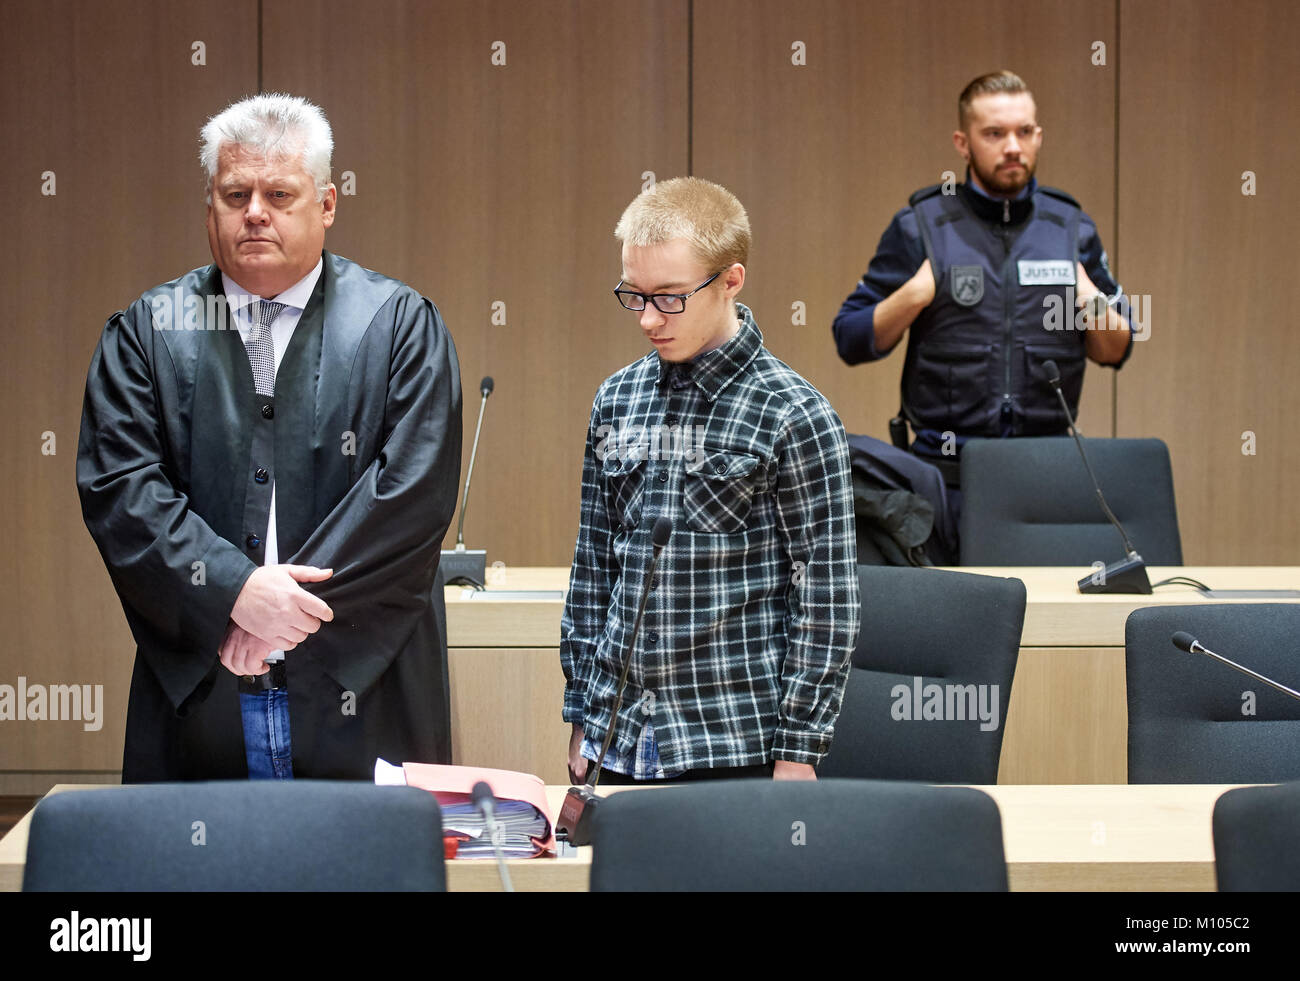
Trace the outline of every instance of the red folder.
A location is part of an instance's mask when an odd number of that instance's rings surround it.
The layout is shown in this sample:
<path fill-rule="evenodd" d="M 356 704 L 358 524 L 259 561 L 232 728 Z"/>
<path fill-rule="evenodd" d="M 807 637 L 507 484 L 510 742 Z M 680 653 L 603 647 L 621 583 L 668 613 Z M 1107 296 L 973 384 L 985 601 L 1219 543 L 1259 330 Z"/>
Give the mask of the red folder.
<path fill-rule="evenodd" d="M 428 764 L 406 762 L 402 764 L 407 784 L 433 793 L 440 805 L 466 803 L 470 801 L 473 787 L 479 780 L 488 783 L 497 798 L 524 801 L 536 808 L 546 822 L 545 838 L 532 837 L 537 849 L 533 858 L 554 850 L 553 829 L 543 781 L 537 776 L 516 771 L 478 767 Z"/>

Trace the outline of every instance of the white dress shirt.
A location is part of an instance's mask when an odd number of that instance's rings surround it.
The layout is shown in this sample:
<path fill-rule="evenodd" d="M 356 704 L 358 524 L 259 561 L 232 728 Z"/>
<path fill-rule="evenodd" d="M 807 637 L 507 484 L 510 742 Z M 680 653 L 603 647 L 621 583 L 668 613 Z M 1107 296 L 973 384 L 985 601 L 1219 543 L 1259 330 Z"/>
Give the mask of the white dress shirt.
<path fill-rule="evenodd" d="M 311 297 L 323 268 L 323 257 L 306 276 L 271 300 L 285 305 L 271 325 L 271 336 L 274 354 L 274 364 L 276 372 L 307 303 Z M 249 305 L 263 298 L 247 292 L 223 272 L 222 281 L 228 305 L 242 341 L 246 344 L 254 323 L 250 318 Z M 265 541 L 265 565 L 279 564 L 276 524 L 276 493 L 273 479 L 268 524 Z M 284 660 L 284 650 L 275 650 L 267 657 L 267 661 Z"/>

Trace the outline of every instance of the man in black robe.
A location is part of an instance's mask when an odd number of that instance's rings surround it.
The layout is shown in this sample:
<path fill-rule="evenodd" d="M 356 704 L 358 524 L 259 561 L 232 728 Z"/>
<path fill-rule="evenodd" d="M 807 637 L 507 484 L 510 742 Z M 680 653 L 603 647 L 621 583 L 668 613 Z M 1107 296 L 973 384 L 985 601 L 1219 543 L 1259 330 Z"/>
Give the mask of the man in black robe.
<path fill-rule="evenodd" d="M 461 389 L 453 341 L 434 305 L 407 286 L 323 250 L 325 230 L 334 222 L 336 190 L 329 180 L 332 137 L 321 110 L 300 99 L 266 94 L 232 105 L 204 127 L 201 157 L 209 176 L 208 233 L 215 262 L 147 292 L 107 322 L 88 373 L 76 472 L 84 519 L 103 556 L 137 645 L 126 727 L 123 782 L 246 777 L 369 778 L 375 759 L 451 762 L 444 629 L 431 602 L 441 543 L 455 509 L 461 452 Z"/>

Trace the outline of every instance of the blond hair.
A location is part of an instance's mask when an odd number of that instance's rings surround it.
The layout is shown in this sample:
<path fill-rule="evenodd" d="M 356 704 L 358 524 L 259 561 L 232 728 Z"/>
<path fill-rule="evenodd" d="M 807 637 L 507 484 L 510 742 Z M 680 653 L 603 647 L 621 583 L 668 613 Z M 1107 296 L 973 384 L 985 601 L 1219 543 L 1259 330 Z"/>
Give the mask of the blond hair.
<path fill-rule="evenodd" d="M 725 269 L 735 263 L 746 264 L 751 238 L 749 221 L 745 210 L 736 197 L 720 185 L 696 177 L 683 177 L 657 182 L 630 203 L 616 225 L 615 235 L 623 244 L 640 247 L 656 245 L 678 238 L 686 238 L 694 255 L 710 270 Z"/>
<path fill-rule="evenodd" d="M 975 98 L 984 95 L 999 93 L 1015 94 L 1024 93 L 1032 96 L 1025 82 L 1016 74 L 1007 69 L 979 76 L 968 84 L 959 97 L 959 128 L 966 131 L 970 119 L 972 104 Z"/>

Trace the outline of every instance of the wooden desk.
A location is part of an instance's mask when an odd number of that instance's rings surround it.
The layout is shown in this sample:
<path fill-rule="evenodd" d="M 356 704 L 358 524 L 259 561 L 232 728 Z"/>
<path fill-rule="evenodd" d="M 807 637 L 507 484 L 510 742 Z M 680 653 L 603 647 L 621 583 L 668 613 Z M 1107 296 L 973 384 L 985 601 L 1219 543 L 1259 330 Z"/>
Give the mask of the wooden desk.
<path fill-rule="evenodd" d="M 1214 802 L 1230 786 L 1212 785 L 1066 786 L 998 786 L 979 787 L 995 799 L 1001 813 L 1010 887 L 1014 891 L 1214 891 L 1215 884 L 1211 821 Z M 517 891 L 586 891 L 592 850 L 584 848 L 572 859 L 513 860 L 508 863 L 513 884 Z M 20 890 L 31 812 L 0 841 L 0 891 Z M 448 888 L 453 891 L 499 891 L 500 885 L 494 862 L 454 861 L 447 864 Z M 553 813 L 557 813 L 567 787 L 553 785 L 546 790 Z M 113 791 L 92 785 L 59 785 L 51 791 Z M 609 788 L 607 792 L 643 792 L 635 788 Z"/>
<path fill-rule="evenodd" d="M 1122 784 L 1127 782 L 1127 715 L 1124 664 L 1124 623 L 1131 611 L 1146 606 L 1209 603 L 1194 588 L 1183 586 L 1162 587 L 1153 595 L 1084 596 L 1075 586 L 1088 569 L 1039 567 L 963 567 L 956 571 L 1021 578 L 1027 586 L 1027 606 L 1019 664 L 1005 718 L 1006 727 L 999 777 L 1000 784 Z M 559 718 L 564 684 L 558 656 L 561 600 L 493 601 L 489 596 L 467 599 L 468 590 L 448 588 L 447 603 L 455 762 L 522 770 L 557 784 L 568 780 L 565 763 L 569 729 Z M 1181 567 L 1149 569 L 1151 581 L 1184 574 L 1218 588 L 1300 588 L 1300 567 Z M 489 590 L 564 590 L 567 586 L 567 568 L 489 568 Z"/>

